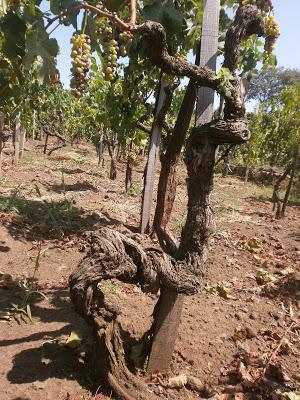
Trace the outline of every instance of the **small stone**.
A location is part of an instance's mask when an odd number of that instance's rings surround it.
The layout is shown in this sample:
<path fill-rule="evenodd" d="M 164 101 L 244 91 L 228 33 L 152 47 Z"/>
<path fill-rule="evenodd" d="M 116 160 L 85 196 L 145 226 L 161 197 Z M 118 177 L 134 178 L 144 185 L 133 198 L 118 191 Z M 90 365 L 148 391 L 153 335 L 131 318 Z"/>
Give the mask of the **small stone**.
<path fill-rule="evenodd" d="M 280 315 L 278 313 L 270 312 L 270 316 L 272 316 L 277 322 L 280 318 Z"/>
<path fill-rule="evenodd" d="M 186 349 L 182 348 L 180 349 L 178 349 L 178 353 L 180 357 L 184 360 L 188 359 L 187 358 L 187 353 Z"/>
<path fill-rule="evenodd" d="M 251 339 L 257 336 L 257 333 L 255 329 L 249 326 L 247 327 L 246 328 L 247 338 L 250 339 Z"/>
<path fill-rule="evenodd" d="M 243 314 L 239 312 L 236 312 L 238 313 L 234 313 L 236 314 L 234 315 L 237 320 L 242 320 L 243 318 Z"/>
<path fill-rule="evenodd" d="M 250 313 L 249 318 L 253 320 L 257 320 L 257 314 L 253 313 Z"/>
<path fill-rule="evenodd" d="M 202 392 L 204 388 L 204 386 L 203 382 L 199 379 L 195 377 L 191 376 L 188 376 L 188 380 L 186 386 L 190 389 L 196 392 Z"/>

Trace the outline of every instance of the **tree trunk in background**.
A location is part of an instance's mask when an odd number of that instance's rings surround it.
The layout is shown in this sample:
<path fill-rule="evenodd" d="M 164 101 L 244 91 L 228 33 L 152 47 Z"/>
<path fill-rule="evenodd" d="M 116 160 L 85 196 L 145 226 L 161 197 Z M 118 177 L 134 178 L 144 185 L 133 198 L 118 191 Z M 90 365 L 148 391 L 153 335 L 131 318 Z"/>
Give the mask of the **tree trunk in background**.
<path fill-rule="evenodd" d="M 194 261 L 194 269 L 202 268 L 201 262 L 207 257 L 207 248 L 205 247 L 207 232 L 211 223 L 209 203 L 209 191 L 211 190 L 216 150 L 216 146 L 208 143 L 203 145 L 202 160 L 195 171 L 194 163 L 190 164 L 187 161 L 188 177 L 188 213 L 185 227 L 182 233 L 180 248 L 176 258 L 187 258 L 189 263 Z M 159 308 L 157 317 L 155 321 L 156 327 L 149 359 L 148 371 L 151 373 L 158 371 L 162 372 L 168 369 L 171 362 L 182 310 L 183 296 L 168 290 L 163 290 L 163 301 L 167 304 L 171 304 L 170 309 L 166 311 L 163 305 Z M 218 45 L 220 0 L 205 0 L 204 5 L 204 12 L 202 26 L 200 60 L 200 66 L 209 66 L 212 70 L 216 71 L 216 61 Z M 214 90 L 206 88 L 200 88 L 198 96 L 196 127 L 212 120 L 213 113 Z M 164 324 L 158 323 L 167 319 L 171 318 L 172 329 L 175 333 L 175 339 L 169 341 L 169 330 L 164 328 Z M 197 239 L 188 232 L 201 233 L 202 236 Z M 160 353 L 165 353 L 165 357 L 157 357 Z"/>
<path fill-rule="evenodd" d="M 131 188 L 132 184 L 132 145 L 133 147 L 132 141 L 131 141 L 128 147 L 128 151 L 126 167 L 125 180 L 125 188 L 126 192 Z"/>
<path fill-rule="evenodd" d="M 141 219 L 140 226 L 141 233 L 145 233 L 149 228 L 150 218 L 152 203 L 154 182 L 157 163 L 158 155 L 159 157 L 159 148 L 160 144 L 161 132 L 157 119 L 158 116 L 165 101 L 166 95 L 164 89 L 166 85 L 161 78 L 161 80 L 154 121 L 152 126 L 148 157 L 146 168 L 145 180 L 142 201 Z"/>
<path fill-rule="evenodd" d="M 21 129 L 20 118 L 19 114 L 16 118 L 16 122 L 14 138 L 14 164 L 17 165 L 18 165 L 19 161 L 20 151 L 20 141 Z"/>
<path fill-rule="evenodd" d="M 285 212 L 287 204 L 289 199 L 290 193 L 293 183 L 295 175 L 297 168 L 299 156 L 299 145 L 297 145 L 295 150 L 294 153 L 291 169 L 290 178 L 288 185 L 283 202 L 281 213 L 281 214 L 282 219 L 285 215 Z"/>

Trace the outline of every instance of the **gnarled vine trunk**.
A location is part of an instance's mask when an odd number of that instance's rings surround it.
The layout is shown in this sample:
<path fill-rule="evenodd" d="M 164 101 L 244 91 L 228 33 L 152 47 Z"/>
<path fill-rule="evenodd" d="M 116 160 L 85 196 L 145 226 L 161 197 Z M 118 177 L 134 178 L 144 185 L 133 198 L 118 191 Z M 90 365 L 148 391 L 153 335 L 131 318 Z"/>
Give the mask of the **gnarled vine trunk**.
<path fill-rule="evenodd" d="M 205 275 L 209 239 L 212 228 L 212 214 L 209 200 L 212 187 L 216 148 L 221 144 L 239 144 L 249 140 L 249 132 L 243 102 L 241 98 L 239 81 L 232 81 L 229 86 L 230 95 L 224 93 L 225 102 L 224 120 L 216 120 L 193 129 L 187 144 L 185 161 L 187 166 L 188 208 L 186 223 L 182 232 L 180 245 L 173 257 L 158 248 L 143 249 L 135 240 L 116 231 L 103 227 L 98 234 L 92 237 L 90 251 L 70 277 L 71 298 L 77 311 L 93 326 L 99 368 L 118 398 L 129 400 L 151 400 L 157 398 L 149 390 L 148 386 L 137 378 L 128 367 L 127 357 L 118 316 L 121 312 L 120 305 L 115 303 L 101 288 L 101 281 L 114 278 L 122 281 L 140 285 L 142 289 L 157 292 L 159 288 L 178 294 L 190 295 L 196 293 L 203 283 Z M 159 66 L 164 72 L 180 76 L 186 76 L 195 80 L 196 84 L 209 87 L 220 92 L 220 80 L 212 71 L 205 67 L 197 67 L 175 57 L 170 56 L 167 49 L 165 31 L 161 25 L 152 21 L 148 21 L 132 30 L 132 32 L 142 34 L 149 42 L 149 57 L 153 64 Z M 238 59 L 240 42 L 255 33 L 259 35 L 263 33 L 263 20 L 256 6 L 249 5 L 239 7 L 234 21 L 227 34 L 225 48 L 225 64 L 232 72 Z M 154 311 L 154 323 L 149 333 L 145 333 L 144 339 L 153 334 L 153 330 L 158 322 Z M 168 170 L 171 171 L 171 161 Z"/>
<path fill-rule="evenodd" d="M 109 141 L 106 135 L 106 141 L 110 158 L 111 159 L 110 164 L 109 178 L 112 180 L 115 180 L 117 176 L 117 151 L 117 134 L 114 134 L 112 139 L 113 140 Z"/>
<path fill-rule="evenodd" d="M 299 158 L 299 151 L 300 145 L 296 145 L 293 153 L 293 157 L 291 161 L 290 161 L 282 175 L 276 180 L 274 187 L 272 199 L 273 203 L 273 212 L 276 208 L 275 219 L 279 219 L 284 217 L 291 190 L 296 172 L 298 164 Z M 286 191 L 283 201 L 281 201 L 279 194 L 282 182 L 286 179 L 290 173 L 290 177 Z"/>
<path fill-rule="evenodd" d="M 187 87 L 186 91 L 178 116 L 173 132 L 168 142 L 165 153 L 162 157 L 161 164 L 161 169 L 158 186 L 157 197 L 157 202 L 153 225 L 153 229 L 157 235 L 160 243 L 163 249 L 171 254 L 176 252 L 177 247 L 174 240 L 167 231 L 167 226 L 169 222 L 176 194 L 177 180 L 176 171 L 180 157 L 181 152 L 189 126 L 193 112 L 196 98 L 196 88 L 195 81 L 191 79 Z"/>

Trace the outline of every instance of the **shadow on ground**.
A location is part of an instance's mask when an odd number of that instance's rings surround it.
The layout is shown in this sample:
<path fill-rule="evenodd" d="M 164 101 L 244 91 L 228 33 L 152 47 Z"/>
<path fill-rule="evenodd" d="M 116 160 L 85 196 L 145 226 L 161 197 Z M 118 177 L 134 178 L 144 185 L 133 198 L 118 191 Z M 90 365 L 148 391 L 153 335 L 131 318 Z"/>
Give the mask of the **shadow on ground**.
<path fill-rule="evenodd" d="M 0 346 L 9 352 L 10 346 L 17 346 L 25 342 L 28 348 L 13 355 L 11 368 L 6 375 L 9 382 L 16 385 L 40 382 L 45 382 L 49 379 L 54 378 L 62 380 L 77 381 L 81 387 L 95 393 L 101 383 L 101 393 L 108 394 L 106 384 L 97 376 L 93 361 L 94 352 L 92 330 L 86 323 L 73 309 L 68 290 L 61 288 L 56 288 L 46 292 L 49 300 L 45 300 L 39 296 L 33 296 L 31 304 L 32 315 L 35 322 L 41 323 L 45 322 L 52 328 L 38 332 L 33 332 L 29 329 L 30 334 L 25 334 L 19 337 L 0 340 Z M 121 329 L 121 334 L 129 366 L 133 371 L 133 366 L 129 356 L 131 346 L 137 344 L 137 339 L 133 338 L 128 332 Z M 20 295 L 20 290 L 0 290 L 1 301 L 0 308 L 5 307 L 13 300 L 17 302 Z M 73 330 L 80 333 L 82 344 L 75 349 L 65 346 L 65 340 Z M 83 351 L 86 356 L 83 363 Z M 3 292 L 7 294 L 4 301 Z M 24 328 L 25 332 L 29 330 Z"/>
<path fill-rule="evenodd" d="M 87 351 L 91 345 L 91 331 L 89 327 L 75 312 L 69 298 L 69 291 L 60 288 L 46 292 L 49 300 L 45 301 L 41 296 L 32 296 L 31 307 L 32 314 L 34 321 L 45 322 L 54 328 L 16 338 L 0 340 L 0 347 L 4 348 L 9 352 L 9 347 L 23 343 L 29 344 L 32 343 L 33 347 L 21 351 L 13 356 L 13 365 L 11 369 L 7 374 L 7 379 L 13 384 L 31 383 L 39 381 L 44 381 L 53 377 L 64 380 L 77 380 L 82 387 L 90 389 L 91 384 L 93 380 L 90 374 L 92 373 L 79 358 L 80 351 Z M 65 346 L 62 342 L 62 335 L 65 339 L 73 330 L 79 331 L 83 340 L 82 344 L 79 348 L 73 349 Z M 19 290 L 6 290 L 6 302 L 8 307 L 13 298 L 16 303 L 20 294 Z M 1 290 L 1 296 L 3 300 L 5 291 Z M 5 306 L 2 300 L 1 308 Z M 29 330 L 24 326 L 24 332 Z"/>
<path fill-rule="evenodd" d="M 74 184 L 59 184 L 47 185 L 48 190 L 52 192 L 59 193 L 63 193 L 71 191 L 71 192 L 80 191 L 91 191 L 96 192 L 98 191 L 96 187 L 90 183 L 85 181 L 81 182 L 78 182 Z"/>
<path fill-rule="evenodd" d="M 9 216 L 2 222 L 12 237 L 16 239 L 36 240 L 49 239 L 61 239 L 68 235 L 85 231 L 85 230 L 92 229 L 97 222 L 97 218 L 92 214 L 88 214 L 81 208 L 76 207 L 72 200 L 65 199 L 61 201 L 55 201 L 29 200 L 11 196 L 7 197 L 0 196 L 0 209 Z M 4 245 L 3 251 L 9 251 Z"/>

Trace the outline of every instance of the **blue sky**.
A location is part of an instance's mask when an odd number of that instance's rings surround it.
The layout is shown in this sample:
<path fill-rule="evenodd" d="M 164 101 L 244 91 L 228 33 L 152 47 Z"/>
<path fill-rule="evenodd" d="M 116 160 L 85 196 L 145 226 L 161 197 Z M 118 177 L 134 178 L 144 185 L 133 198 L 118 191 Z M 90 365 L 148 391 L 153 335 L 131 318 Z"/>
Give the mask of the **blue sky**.
<path fill-rule="evenodd" d="M 300 0 L 273 0 L 276 18 L 279 23 L 281 31 L 281 35 L 278 41 L 275 54 L 276 54 L 278 61 L 278 65 L 288 68 L 296 68 L 300 69 L 300 52 L 296 49 L 299 48 L 300 32 Z M 60 71 L 62 81 L 67 88 L 69 86 L 70 72 L 70 39 L 72 32 L 72 28 L 62 26 L 57 28 L 52 35 L 54 37 L 58 40 L 60 48 L 60 54 L 58 58 L 58 67 Z"/>
<path fill-rule="evenodd" d="M 281 34 L 277 44 L 276 53 L 278 61 L 278 65 L 290 68 L 296 68 L 300 69 L 300 54 L 299 50 L 300 32 L 300 0 L 273 0 L 276 18 L 280 26 Z"/>

